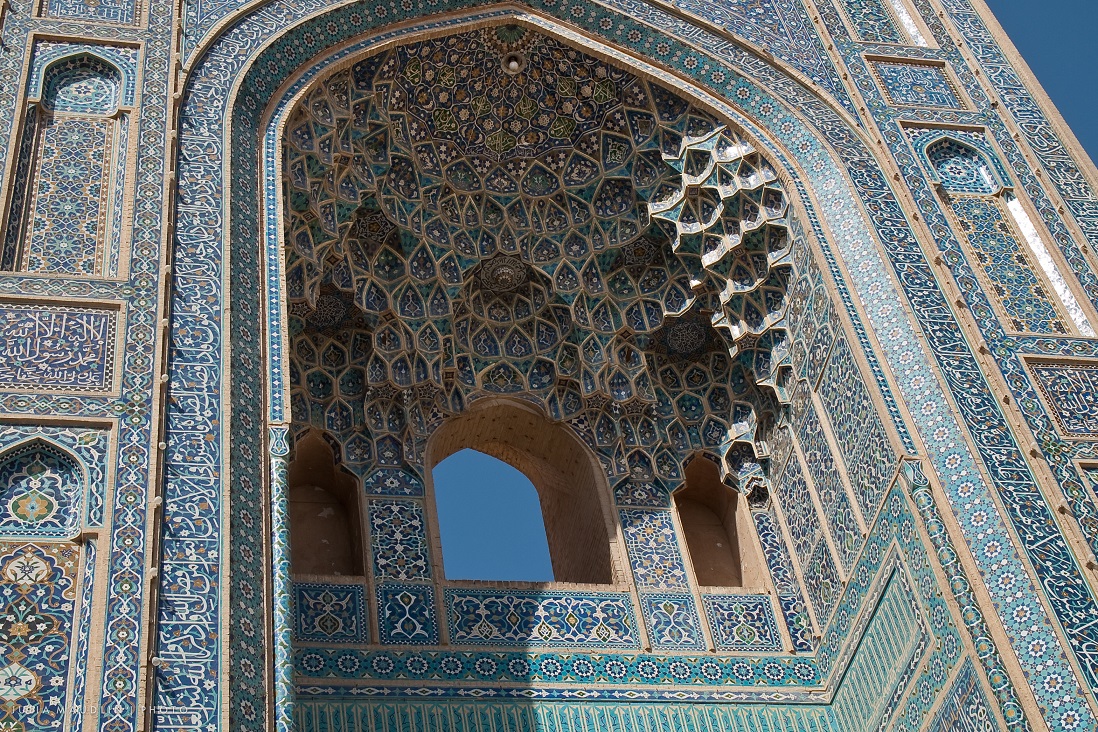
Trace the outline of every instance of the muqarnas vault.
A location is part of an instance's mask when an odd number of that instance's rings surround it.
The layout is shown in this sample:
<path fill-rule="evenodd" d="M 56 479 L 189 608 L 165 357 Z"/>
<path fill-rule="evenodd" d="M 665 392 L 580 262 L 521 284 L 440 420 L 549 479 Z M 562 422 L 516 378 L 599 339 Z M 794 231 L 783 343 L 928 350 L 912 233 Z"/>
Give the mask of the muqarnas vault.
<path fill-rule="evenodd" d="M 0 732 L 72 732 L 656 730 L 1066 732 L 1098 729 L 1098 257 L 1098 174 L 980 0 L 539 0 L 523 4 L 456 0 L 332 1 L 0 0 L 0 620 Z M 537 489 L 554 575 L 552 583 L 455 581 L 444 566 L 432 468 L 470 447 L 524 471 Z"/>

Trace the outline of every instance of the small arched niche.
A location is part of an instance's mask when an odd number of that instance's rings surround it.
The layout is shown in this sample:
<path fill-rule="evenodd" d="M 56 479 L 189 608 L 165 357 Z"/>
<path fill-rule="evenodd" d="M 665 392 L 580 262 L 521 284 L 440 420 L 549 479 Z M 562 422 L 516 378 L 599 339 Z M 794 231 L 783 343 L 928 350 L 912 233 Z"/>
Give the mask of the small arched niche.
<path fill-rule="evenodd" d="M 288 502 L 290 529 L 291 571 L 294 575 L 360 576 L 364 574 L 359 489 L 356 479 L 336 466 L 333 451 L 319 433 L 312 431 L 296 441 L 294 455 L 288 470 Z"/>
<path fill-rule="evenodd" d="M 750 511 L 745 496 L 727 486 L 721 481 L 719 467 L 715 462 L 699 455 L 686 466 L 683 486 L 673 495 L 697 584 L 704 587 L 741 588 L 763 588 L 765 582 L 757 550 L 751 539 L 753 529 Z"/>
<path fill-rule="evenodd" d="M 612 584 L 614 577 L 607 512 L 604 502 L 605 481 L 598 463 L 574 434 L 565 426 L 552 422 L 531 407 L 501 400 L 487 400 L 477 404 L 464 414 L 449 420 L 436 430 L 428 445 L 428 464 L 431 469 L 459 450 L 472 449 L 508 464 L 526 476 L 537 491 L 548 544 L 554 580 L 559 583 Z M 492 511 L 492 506 L 483 506 L 485 512 Z"/>
<path fill-rule="evenodd" d="M 0 246 L 0 269 L 38 273 L 86 276 L 114 276 L 118 270 L 122 234 L 119 223 L 123 206 L 130 131 L 128 114 L 120 111 L 123 77 L 115 65 L 87 53 L 54 61 L 43 73 L 39 104 L 29 103 L 24 119 L 6 231 Z"/>
<path fill-rule="evenodd" d="M 962 193 L 984 195 L 990 195 L 995 193 L 1002 187 L 985 155 L 973 147 L 948 137 L 944 137 L 931 144 L 926 150 L 926 154 L 942 186 L 951 193 Z"/>

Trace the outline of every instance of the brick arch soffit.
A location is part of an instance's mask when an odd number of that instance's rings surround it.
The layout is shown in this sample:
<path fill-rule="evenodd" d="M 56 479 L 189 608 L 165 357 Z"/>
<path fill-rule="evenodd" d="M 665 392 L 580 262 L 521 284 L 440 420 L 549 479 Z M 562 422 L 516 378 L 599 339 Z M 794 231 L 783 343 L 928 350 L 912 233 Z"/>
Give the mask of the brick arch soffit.
<path fill-rule="evenodd" d="M 283 348 L 296 429 L 319 428 L 338 433 L 343 466 L 370 483 L 402 473 L 416 483 L 423 472 L 423 445 L 436 426 L 480 396 L 519 393 L 571 427 L 599 457 L 612 483 L 638 482 L 670 494 L 681 482 L 683 462 L 699 452 L 715 458 L 726 481 L 765 501 L 769 430 L 784 421 L 791 380 L 784 320 L 795 248 L 811 246 L 792 203 L 800 199 L 793 183 L 737 124 L 723 122 L 688 93 L 634 74 L 629 64 L 600 60 L 581 44 L 560 41 L 547 29 L 513 18 L 425 41 L 413 37 L 384 49 L 359 53 L 317 74 L 277 116 L 287 157 L 281 234 L 287 238 L 286 286 L 290 338 Z M 367 146 L 350 144 L 318 154 L 318 139 L 353 122 L 352 101 L 341 114 L 332 98 L 346 94 L 364 65 L 373 73 L 406 50 L 470 34 L 490 35 L 506 24 L 576 52 L 595 66 L 683 104 L 681 119 L 659 121 L 646 150 L 630 152 L 656 170 L 644 190 L 627 189 L 645 211 L 624 207 L 602 252 L 548 263 L 517 244 L 507 226 L 499 237 L 485 236 L 485 227 L 439 233 L 419 207 L 409 216 L 406 188 L 425 184 L 394 173 L 394 162 L 406 168 L 414 153 L 383 129 L 392 110 L 358 109 Z M 646 298 L 608 304 L 604 283 L 616 274 L 643 271 L 652 249 L 673 284 Z M 480 183 L 503 170 L 481 154 L 479 175 L 459 160 L 427 175 L 450 203 L 459 206 L 470 197 L 450 172 L 456 168 Z M 507 337 L 523 338 L 514 313 L 516 299 L 525 311 L 542 309 L 527 319 L 530 342 L 539 326 L 555 331 L 543 353 L 537 344 L 507 361 Z M 552 373 L 537 387 L 520 374 L 523 369 L 547 370 L 563 357 L 583 364 L 571 374 Z M 505 297 L 488 281 L 517 268 L 522 287 Z M 353 399 L 366 401 L 362 416 L 343 399 L 329 400 L 349 375 Z M 325 353 L 331 362 L 354 363 L 351 370 L 324 378 Z M 376 149 L 383 136 L 387 164 L 371 166 L 366 148 Z M 544 161 L 539 160 L 509 177 L 518 189 Z M 640 301 L 655 307 L 655 317 L 628 317 Z M 473 339 L 494 329 L 497 342 L 478 351 Z M 711 211 L 726 209 L 699 226 L 689 211 Z M 591 184 L 588 192 L 597 210 L 603 186 Z M 501 57 L 516 49 L 497 39 L 493 50 Z M 702 345 L 675 351 L 687 333 Z M 407 276 L 418 260 L 431 277 Z M 298 358 L 302 339 L 313 345 L 309 358 Z M 608 327 L 595 327 L 592 316 L 601 309 Z M 451 319 L 449 333 L 438 330 L 437 316 Z M 445 304 L 433 313 L 432 297 Z M 493 307 L 503 320 L 485 315 Z"/>

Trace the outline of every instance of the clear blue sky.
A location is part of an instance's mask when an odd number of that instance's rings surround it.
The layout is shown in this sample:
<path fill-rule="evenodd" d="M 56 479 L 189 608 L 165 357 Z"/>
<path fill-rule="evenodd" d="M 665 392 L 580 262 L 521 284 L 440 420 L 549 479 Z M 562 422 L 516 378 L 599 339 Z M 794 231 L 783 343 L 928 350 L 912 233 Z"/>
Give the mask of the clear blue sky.
<path fill-rule="evenodd" d="M 1092 159 L 1098 158 L 1098 60 L 1098 0 L 985 0 L 1025 60 Z"/>
<path fill-rule="evenodd" d="M 539 500 L 535 488 L 521 472 L 502 462 L 473 450 L 461 450 L 437 465 L 433 471 L 434 489 L 443 550 L 445 575 L 449 579 L 486 579 L 520 581 L 551 581 L 553 577 Z"/>

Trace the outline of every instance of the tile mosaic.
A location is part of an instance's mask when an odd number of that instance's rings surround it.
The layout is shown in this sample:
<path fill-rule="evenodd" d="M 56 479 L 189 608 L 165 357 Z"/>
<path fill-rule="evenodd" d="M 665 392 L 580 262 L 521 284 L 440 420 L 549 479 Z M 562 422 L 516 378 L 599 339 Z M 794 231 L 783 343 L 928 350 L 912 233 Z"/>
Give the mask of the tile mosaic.
<path fill-rule="evenodd" d="M 326 643 L 369 643 L 369 627 L 364 586 L 353 584 L 302 582 L 293 585 L 293 598 L 294 638 L 300 641 Z"/>
<path fill-rule="evenodd" d="M 15 729 L 61 729 L 65 725 L 71 699 L 69 686 L 72 635 L 77 599 L 77 579 L 81 552 L 72 544 L 29 544 L 0 542 L 0 651 L 4 665 L 0 672 L 0 697 L 4 702 L 4 723 Z"/>
<path fill-rule="evenodd" d="M 638 700 L 662 698 L 651 687 L 679 684 L 689 685 L 689 693 L 713 700 L 733 700 L 726 692 L 706 690 L 722 687 L 772 687 L 774 697 L 760 691 L 758 699 L 794 699 L 820 702 L 822 695 L 804 691 L 802 687 L 818 685 L 820 680 L 814 660 L 810 657 L 690 654 L 686 655 L 659 655 L 610 650 L 592 654 L 574 650 L 556 652 L 537 649 L 489 651 L 438 649 L 392 650 L 310 647 L 295 648 L 295 667 L 301 679 L 314 683 L 355 679 L 391 689 L 386 682 L 419 684 L 439 697 L 461 693 L 461 687 L 446 690 L 438 682 L 452 681 L 495 683 L 498 695 L 517 690 L 520 695 L 534 685 L 557 684 L 556 688 L 546 687 L 540 691 L 549 695 L 555 691 L 573 695 L 581 692 L 585 698 L 611 698 L 633 688 Z M 606 685 L 607 696 L 601 696 L 597 687 Z"/>
<path fill-rule="evenodd" d="M 665 732 L 687 729 L 704 729 L 716 732 L 730 732 L 743 729 L 780 729 L 794 718 L 800 720 L 799 732 L 825 732 L 830 729 L 828 717 L 818 710 L 805 713 L 793 706 L 776 705 L 756 708 L 738 708 L 726 714 L 709 704 L 662 704 L 656 707 L 626 702 L 585 705 L 547 702 L 498 701 L 474 705 L 466 701 L 364 702 L 360 700 L 338 699 L 312 699 L 299 705 L 296 717 L 303 732 L 318 732 L 323 729 L 360 729 L 364 732 L 381 732 L 402 724 L 414 725 L 416 730 L 432 723 L 441 732 L 456 732 L 471 725 L 485 732 L 506 732 L 510 730 L 575 730 L 589 728 L 622 732 Z"/>
<path fill-rule="evenodd" d="M 890 7 L 886 4 L 887 0 L 842 0 L 842 7 L 855 30 L 855 34 L 863 41 L 875 43 L 903 44 L 908 41 L 897 22 Z"/>
<path fill-rule="evenodd" d="M 105 249 L 109 235 L 112 166 L 118 138 L 117 121 L 105 117 L 57 116 L 47 115 L 40 120 L 36 147 L 37 167 L 32 180 L 28 214 L 29 222 L 17 268 L 28 272 L 95 276 L 105 274 Z"/>
<path fill-rule="evenodd" d="M 621 594 L 541 591 L 504 593 L 488 590 L 447 589 L 445 595 L 449 633 L 452 642 L 471 646 L 570 647 L 589 645 L 610 648 L 638 648 L 636 623 L 629 596 Z"/>
<path fill-rule="evenodd" d="M 777 652 L 782 650 L 782 642 L 775 620 L 771 597 L 767 595 L 705 595 L 703 599 L 705 611 L 716 649 L 721 651 L 748 652 Z"/>
<path fill-rule="evenodd" d="M 971 663 L 967 662 L 962 665 L 953 683 L 928 728 L 928 732 L 997 732 L 1002 728 L 990 709 Z"/>
<path fill-rule="evenodd" d="M 153 369 L 159 299 L 165 291 L 158 278 L 166 236 L 161 226 L 164 207 L 168 94 L 164 74 L 169 64 L 171 9 L 164 2 L 150 22 L 149 37 L 134 38 L 134 31 L 37 18 L 28 6 L 4 14 L 4 47 L 9 51 L 0 62 L 0 127 L 7 139 L 18 140 L 22 133 L 14 125 L 27 101 L 42 97 L 43 71 L 54 61 L 86 54 L 112 63 L 122 73 L 121 94 L 128 106 L 134 103 L 137 86 L 136 61 L 143 54 L 153 62 L 150 84 L 142 90 L 144 136 L 118 137 L 120 150 L 132 139 L 144 151 L 140 165 L 132 165 L 133 189 L 125 205 L 115 206 L 111 230 L 120 231 L 126 216 L 134 216 L 133 238 L 127 251 L 136 265 L 125 282 L 92 281 L 82 275 L 29 276 L 1 274 L 3 294 L 38 299 L 22 303 L 42 312 L 37 328 L 57 328 L 26 361 L 31 370 L 23 376 L 39 383 L 5 392 L 3 411 L 24 421 L 78 422 L 116 425 L 109 444 L 110 462 L 89 460 L 81 450 L 65 444 L 91 472 L 113 469 L 109 481 L 96 479 L 95 485 L 113 487 L 109 500 L 95 492 L 87 504 L 90 524 L 101 528 L 97 553 L 106 569 L 95 579 L 110 588 L 93 612 L 97 626 L 105 628 L 104 652 L 90 654 L 103 661 L 99 669 L 74 669 L 74 687 L 100 717 L 93 724 L 131 731 L 138 715 L 139 646 L 147 636 L 142 630 L 147 608 L 143 601 L 149 585 L 140 568 L 154 565 L 146 540 L 150 455 L 156 448 L 152 416 L 155 389 Z M 126 268 L 113 236 L 103 269 L 112 273 Z M 55 718 L 53 726 L 79 728 L 85 709 L 74 709 L 70 719 Z M 15 144 L 0 151 L 5 163 L 18 152 L 30 155 L 32 145 Z M 209 523 L 211 508 L 220 504 L 195 501 L 191 505 Z M 17 328 L 30 322 L 8 310 L 0 320 Z M 47 312 L 58 303 L 77 309 L 65 316 Z M 52 361 L 58 369 L 37 374 L 35 370 Z M 186 558 L 193 574 L 201 564 L 191 555 Z M 24 168 L 20 182 L 25 192 L 30 166 Z M 90 308 L 96 316 L 83 320 L 80 308 Z M 10 354 L 23 346 L 8 342 L 3 349 Z M 6 257 L 2 268 L 10 272 L 15 265 Z M 100 311 L 103 301 L 113 301 L 116 306 Z M 121 306 L 129 314 L 115 323 Z M 27 97 L 20 96 L 26 79 Z M 77 43 L 59 38 L 81 38 Z"/>
<path fill-rule="evenodd" d="M 1052 415 L 1060 434 L 1067 439 L 1098 439 L 1098 361 L 1069 360 L 1057 361 L 1027 359 L 1027 367 L 1033 375 L 1040 395 L 1045 402 L 1048 413 Z"/>
<path fill-rule="evenodd" d="M 119 312 L 112 308 L 39 305 L 17 302 L 0 302 L 0 389 L 72 392 L 105 393 L 112 391 L 115 385 L 115 359 Z"/>
<path fill-rule="evenodd" d="M 945 138 L 927 147 L 926 153 L 927 160 L 942 185 L 951 193 L 960 193 L 989 195 L 995 193 L 1000 187 L 983 155 L 971 147 L 949 138 Z"/>
<path fill-rule="evenodd" d="M 75 511 L 71 520 L 74 526 L 85 525 L 98 528 L 104 525 L 105 504 L 108 487 L 108 476 L 110 433 L 106 430 L 93 427 L 78 427 L 17 423 L 0 424 L 0 462 L 8 456 L 30 456 L 42 451 L 47 459 L 43 461 L 48 467 L 55 459 L 62 464 L 72 465 L 67 488 L 80 491 L 68 499 L 70 505 L 83 506 L 82 510 Z M 47 471 L 47 476 L 57 476 L 55 472 Z M 12 491 L 10 483 L 5 490 Z M 58 537 L 69 535 L 59 533 Z"/>
<path fill-rule="evenodd" d="M 988 197 L 958 196 L 951 199 L 950 208 L 956 218 L 966 245 L 990 284 L 987 290 L 1000 311 L 1005 314 L 1008 331 L 1067 335 L 1066 320 L 1031 258 L 1030 254 L 1001 203 Z"/>
<path fill-rule="evenodd" d="M 810 404 L 798 429 L 798 438 L 813 485 L 823 511 L 824 522 L 838 555 L 840 565 L 844 572 L 849 572 L 862 543 L 862 536 L 843 481 L 841 470 L 837 465 L 821 425 L 814 405 Z M 838 415 L 831 411 L 833 418 Z"/>
<path fill-rule="evenodd" d="M 809 616 L 803 591 L 795 575 L 786 545 L 780 535 L 777 521 L 772 509 L 768 511 L 753 511 L 752 515 L 775 589 L 778 595 L 780 607 L 795 650 L 799 652 L 808 652 L 813 650 L 815 646 L 812 622 Z"/>
<path fill-rule="evenodd" d="M 71 538 L 78 533 L 83 520 L 85 495 L 88 490 L 78 461 L 70 454 L 43 440 L 32 440 L 0 454 L 0 535 L 11 537 L 49 539 Z"/>
<path fill-rule="evenodd" d="M 644 589 L 674 589 L 687 587 L 686 573 L 670 511 L 661 510 L 628 509 L 619 511 L 625 542 L 637 587 Z"/>
<path fill-rule="evenodd" d="M 893 105 L 932 108 L 964 109 L 964 105 L 961 101 L 958 93 L 944 66 L 940 64 L 900 60 L 871 60 L 869 63 L 889 103 Z"/>
<path fill-rule="evenodd" d="M 133 24 L 139 12 L 138 3 L 134 0 L 108 0 L 104 2 L 96 0 L 49 0 L 46 4 L 46 15 L 59 19 L 82 20 L 129 25 Z"/>
<path fill-rule="evenodd" d="M 380 630 L 380 642 L 384 645 L 435 645 L 440 641 L 435 609 L 434 591 L 431 585 L 383 583 L 378 585 L 376 591 Z"/>
<path fill-rule="evenodd" d="M 130 107 L 136 104 L 139 51 L 132 45 L 114 45 L 107 43 L 82 43 L 48 39 L 36 39 L 33 45 L 31 68 L 28 80 L 27 97 L 42 99 L 45 95 L 44 89 L 48 78 L 54 73 L 55 68 L 92 65 L 107 69 L 109 75 L 118 75 L 120 96 L 117 104 Z"/>
<path fill-rule="evenodd" d="M 865 521 L 870 522 L 879 508 L 881 500 L 894 475 L 898 460 L 880 417 L 874 407 L 870 392 L 857 367 L 854 352 L 845 337 L 839 337 L 836 342 L 818 385 L 818 393 L 833 431 L 848 473 L 854 497 Z"/>
<path fill-rule="evenodd" d="M 885 587 L 872 619 L 860 641 L 858 654 L 852 661 L 831 705 L 835 729 L 844 732 L 859 732 L 863 730 L 890 728 L 890 715 L 897 709 L 906 690 L 905 677 L 910 677 L 930 642 L 931 634 L 920 619 L 919 605 L 909 581 L 898 569 L 884 578 Z"/>
<path fill-rule="evenodd" d="M 667 593 L 653 594 L 645 593 L 640 596 L 640 602 L 650 642 L 654 648 L 662 650 L 704 650 L 706 646 L 699 619 L 698 609 L 692 595 L 687 594 Z"/>
<path fill-rule="evenodd" d="M 419 502 L 411 500 L 398 500 L 370 499 L 368 503 L 371 548 L 373 559 L 374 577 L 380 581 L 426 579 L 431 577 L 431 564 L 429 555 L 426 522 L 422 506 Z"/>

